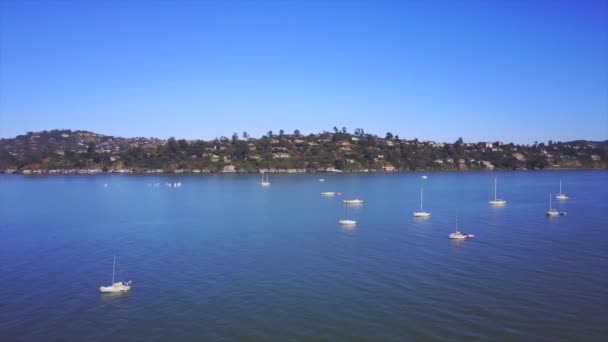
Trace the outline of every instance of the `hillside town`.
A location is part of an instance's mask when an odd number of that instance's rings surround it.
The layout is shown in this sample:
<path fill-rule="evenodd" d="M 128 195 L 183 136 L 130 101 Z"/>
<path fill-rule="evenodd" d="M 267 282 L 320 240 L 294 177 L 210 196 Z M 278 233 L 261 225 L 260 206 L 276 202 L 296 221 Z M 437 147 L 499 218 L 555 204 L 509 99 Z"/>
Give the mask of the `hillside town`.
<path fill-rule="evenodd" d="M 519 145 L 498 141 L 466 142 L 461 138 L 451 143 L 402 138 L 389 132 L 382 136 L 366 133 L 360 127 L 350 134 L 344 126 L 341 130 L 334 126 L 334 130 L 304 136 L 297 130 L 290 134 L 280 131 L 276 134 L 270 131 L 260 138 L 252 138 L 245 131 L 241 135 L 234 133 L 231 138 L 221 137 L 211 140 L 198 140 L 114 137 L 86 131 L 58 130 L 31 132 L 9 139 L 0 139 L 0 173 L 40 174 L 150 173 L 195 173 L 276 172 L 298 173 L 311 172 L 388 172 L 411 171 L 525 170 L 558 169 L 605 169 L 608 165 L 608 141 L 600 142 L 579 141 L 565 142 L 538 142 L 526 145 Z"/>

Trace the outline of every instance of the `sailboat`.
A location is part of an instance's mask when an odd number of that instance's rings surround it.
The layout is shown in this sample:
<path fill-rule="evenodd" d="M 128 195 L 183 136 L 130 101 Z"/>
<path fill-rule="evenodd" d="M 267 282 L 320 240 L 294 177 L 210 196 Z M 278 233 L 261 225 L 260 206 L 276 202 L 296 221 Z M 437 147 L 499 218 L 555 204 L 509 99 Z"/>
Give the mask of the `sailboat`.
<path fill-rule="evenodd" d="M 429 217 L 431 216 L 431 212 L 427 212 L 423 210 L 423 188 L 421 188 L 420 203 L 420 211 L 416 212 L 413 213 L 413 216 L 416 217 Z"/>
<path fill-rule="evenodd" d="M 348 219 L 348 207 L 345 203 L 344 207 L 345 209 L 345 219 L 339 220 L 339 224 L 346 226 L 351 226 L 356 225 L 356 220 L 352 220 Z"/>
<path fill-rule="evenodd" d="M 468 234 L 464 232 L 459 231 L 458 228 L 458 217 L 456 217 L 456 231 L 452 233 L 449 235 L 450 239 L 465 239 L 472 238 L 475 236 L 472 234 Z"/>
<path fill-rule="evenodd" d="M 494 189 L 494 200 L 490 200 L 489 203 L 489 204 L 495 206 L 499 206 L 506 205 L 507 201 L 503 199 L 498 199 L 497 196 L 497 179 L 495 176 Z"/>
<path fill-rule="evenodd" d="M 566 200 L 570 198 L 566 195 L 567 194 L 562 193 L 562 181 L 560 178 L 560 190 L 559 194 L 556 195 L 556 199 L 561 200 Z"/>
<path fill-rule="evenodd" d="M 266 179 L 264 179 L 264 177 L 265 173 L 262 173 L 262 178 L 261 185 L 264 186 L 270 186 L 271 183 L 270 183 L 268 178 L 268 174 L 266 174 Z"/>
<path fill-rule="evenodd" d="M 343 202 L 345 204 L 349 204 L 354 205 L 363 204 L 363 200 L 361 199 L 344 199 Z"/>
<path fill-rule="evenodd" d="M 552 207 L 552 195 L 550 192 L 549 196 L 550 204 L 549 209 L 546 213 L 547 216 L 551 216 L 566 215 L 566 212 L 561 212 L 553 208 Z"/>
<path fill-rule="evenodd" d="M 108 286 L 101 286 L 100 288 L 100 292 L 105 293 L 112 293 L 125 292 L 130 290 L 131 285 L 131 281 L 125 282 L 115 282 L 115 275 L 116 257 L 114 256 L 113 270 L 112 275 L 112 285 Z"/>

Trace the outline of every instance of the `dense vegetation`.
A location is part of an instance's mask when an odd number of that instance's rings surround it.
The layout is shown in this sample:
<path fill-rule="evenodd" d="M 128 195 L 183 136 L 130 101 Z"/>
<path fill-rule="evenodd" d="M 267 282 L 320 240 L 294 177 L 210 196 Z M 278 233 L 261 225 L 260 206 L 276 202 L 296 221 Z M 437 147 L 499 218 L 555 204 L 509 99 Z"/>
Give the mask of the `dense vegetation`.
<path fill-rule="evenodd" d="M 334 127 L 333 131 L 303 136 L 297 129 L 291 134 L 269 132 L 261 138 L 253 139 L 245 132 L 240 136 L 235 132 L 231 138 L 223 137 L 208 141 L 198 140 L 190 141 L 173 139 L 163 140 L 151 138 L 124 138 L 107 136 L 84 131 L 56 130 L 25 134 L 12 139 L 0 139 L 0 170 L 42 172 L 86 169 L 105 172 L 110 171 L 129 170 L 140 172 L 151 170 L 174 172 L 257 171 L 261 169 L 312 171 L 322 170 L 365 171 L 452 170 L 487 169 L 602 168 L 607 168 L 608 142 L 587 142 L 587 141 L 535 143 L 531 145 L 504 144 L 499 142 L 465 143 L 461 138 L 452 143 L 441 143 L 404 139 L 387 132 L 384 137 L 366 133 L 360 128 L 351 133 L 345 128 Z"/>

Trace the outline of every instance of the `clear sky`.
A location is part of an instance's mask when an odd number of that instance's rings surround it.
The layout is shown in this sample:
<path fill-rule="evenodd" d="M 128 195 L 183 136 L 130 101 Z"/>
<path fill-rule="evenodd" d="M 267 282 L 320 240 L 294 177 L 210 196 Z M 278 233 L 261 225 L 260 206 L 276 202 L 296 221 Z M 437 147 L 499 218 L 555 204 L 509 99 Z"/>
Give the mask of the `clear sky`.
<path fill-rule="evenodd" d="M 452 142 L 462 135 L 465 141 L 501 140 L 528 143 L 537 140 L 608 139 L 608 1 L 344 1 L 340 0 L 310 1 L 46 1 L 32 2 L 4 0 L 0 4 L 0 137 L 11 137 L 31 131 L 59 128 L 84 129 L 110 135 L 207 139 L 246 131 L 257 137 L 270 130 L 292 132 L 296 128 L 306 134 L 346 126 L 351 133 L 356 128 L 381 135 L 389 131 L 402 137 Z"/>

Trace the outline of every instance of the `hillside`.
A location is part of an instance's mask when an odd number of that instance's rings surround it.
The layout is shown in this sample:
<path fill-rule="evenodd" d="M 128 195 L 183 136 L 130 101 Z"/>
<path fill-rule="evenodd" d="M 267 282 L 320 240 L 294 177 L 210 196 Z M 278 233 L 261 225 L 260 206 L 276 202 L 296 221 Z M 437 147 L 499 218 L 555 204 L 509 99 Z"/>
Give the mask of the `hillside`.
<path fill-rule="evenodd" d="M 269 132 L 261 138 L 240 137 L 235 133 L 231 139 L 224 137 L 208 141 L 198 140 L 191 141 L 171 139 L 113 137 L 86 131 L 56 130 L 29 133 L 10 139 L 0 139 L 0 171 L 10 173 L 16 172 L 31 173 L 164 172 L 257 172 L 263 169 L 279 172 L 343 171 L 348 172 L 433 170 L 526 169 L 569 168 L 607 168 L 608 142 L 590 142 L 579 140 L 565 143 L 553 142 L 530 145 L 519 145 L 496 142 L 465 143 L 460 139 L 453 143 L 443 143 L 403 139 L 388 133 L 383 137 L 366 133 L 360 128 L 353 134 L 334 128 L 334 132 L 325 132 L 303 136 L 297 131 L 291 134 Z"/>

